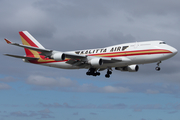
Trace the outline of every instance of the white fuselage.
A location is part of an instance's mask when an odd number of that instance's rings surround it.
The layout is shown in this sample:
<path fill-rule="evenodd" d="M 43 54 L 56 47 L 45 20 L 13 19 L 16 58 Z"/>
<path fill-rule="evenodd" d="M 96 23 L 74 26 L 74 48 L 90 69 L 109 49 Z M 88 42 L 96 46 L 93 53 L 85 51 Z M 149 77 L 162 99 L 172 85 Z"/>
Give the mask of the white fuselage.
<path fill-rule="evenodd" d="M 117 67 L 121 67 L 136 64 L 144 64 L 156 62 L 165 60 L 172 57 L 173 56 L 177 53 L 177 50 L 174 48 L 166 44 L 162 41 L 149 41 L 145 42 L 140 42 L 121 44 L 117 45 L 103 48 L 93 49 L 84 50 L 70 51 L 65 53 L 69 53 L 79 55 L 86 55 L 88 56 L 88 60 L 90 60 L 95 57 L 105 57 L 118 59 L 122 59 L 122 61 L 113 63 L 103 64 L 100 66 L 98 66 L 98 68 Z M 66 59 L 65 61 L 59 61 L 51 63 L 44 63 L 40 65 L 42 65 L 60 68 L 67 69 L 74 69 L 89 68 L 92 66 L 78 66 L 66 63 Z"/>

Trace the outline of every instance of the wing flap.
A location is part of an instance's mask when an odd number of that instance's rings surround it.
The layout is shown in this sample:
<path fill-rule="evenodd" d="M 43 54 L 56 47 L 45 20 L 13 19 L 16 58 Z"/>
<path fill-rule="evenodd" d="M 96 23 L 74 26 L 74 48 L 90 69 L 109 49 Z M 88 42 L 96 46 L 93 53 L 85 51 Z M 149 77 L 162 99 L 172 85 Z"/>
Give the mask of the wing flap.
<path fill-rule="evenodd" d="M 74 66 L 80 66 L 85 65 L 85 62 L 83 61 L 78 60 L 74 59 L 71 59 L 66 62 L 66 63 L 70 64 Z"/>
<path fill-rule="evenodd" d="M 122 61 L 122 59 L 113 58 L 109 58 L 103 57 L 102 60 L 103 60 L 103 64 L 108 63 L 123 62 Z"/>

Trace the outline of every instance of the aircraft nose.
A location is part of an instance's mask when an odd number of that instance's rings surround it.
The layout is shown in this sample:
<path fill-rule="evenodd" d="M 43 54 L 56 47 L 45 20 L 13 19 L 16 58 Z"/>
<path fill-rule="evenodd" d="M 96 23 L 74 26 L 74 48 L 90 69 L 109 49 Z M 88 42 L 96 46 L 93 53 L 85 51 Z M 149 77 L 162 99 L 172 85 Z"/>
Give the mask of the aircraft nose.
<path fill-rule="evenodd" d="M 174 48 L 172 48 L 171 51 L 173 54 L 174 55 L 176 55 L 178 52 L 178 50 Z"/>

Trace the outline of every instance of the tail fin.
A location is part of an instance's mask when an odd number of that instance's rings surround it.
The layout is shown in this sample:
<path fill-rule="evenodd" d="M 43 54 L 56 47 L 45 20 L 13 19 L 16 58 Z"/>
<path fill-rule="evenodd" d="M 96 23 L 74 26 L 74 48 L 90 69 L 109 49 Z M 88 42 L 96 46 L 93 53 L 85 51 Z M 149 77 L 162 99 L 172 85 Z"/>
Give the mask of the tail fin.
<path fill-rule="evenodd" d="M 21 31 L 19 32 L 23 45 L 25 45 L 35 47 L 45 49 L 31 34 L 27 31 Z M 34 55 L 39 53 L 36 51 L 31 50 L 26 48 L 24 48 L 25 50 L 26 56 L 36 56 Z"/>

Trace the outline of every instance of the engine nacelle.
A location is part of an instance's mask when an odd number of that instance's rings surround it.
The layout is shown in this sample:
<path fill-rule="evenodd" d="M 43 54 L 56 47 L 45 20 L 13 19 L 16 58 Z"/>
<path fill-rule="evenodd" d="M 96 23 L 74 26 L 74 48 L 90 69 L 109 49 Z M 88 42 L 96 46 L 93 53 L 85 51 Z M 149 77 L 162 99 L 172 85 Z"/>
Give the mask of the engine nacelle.
<path fill-rule="evenodd" d="M 58 52 L 54 54 L 50 57 L 56 61 L 60 61 L 65 60 L 65 54 L 60 52 Z"/>
<path fill-rule="evenodd" d="M 133 72 L 137 72 L 139 70 L 139 66 L 137 65 L 128 65 L 130 66 L 122 67 L 117 67 L 114 69 L 118 70 L 125 71 Z"/>
<path fill-rule="evenodd" d="M 88 63 L 92 65 L 93 66 L 101 66 L 103 64 L 103 60 L 100 58 L 93 58 L 95 59 L 91 59 Z"/>

